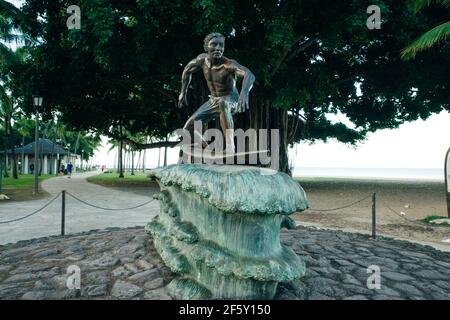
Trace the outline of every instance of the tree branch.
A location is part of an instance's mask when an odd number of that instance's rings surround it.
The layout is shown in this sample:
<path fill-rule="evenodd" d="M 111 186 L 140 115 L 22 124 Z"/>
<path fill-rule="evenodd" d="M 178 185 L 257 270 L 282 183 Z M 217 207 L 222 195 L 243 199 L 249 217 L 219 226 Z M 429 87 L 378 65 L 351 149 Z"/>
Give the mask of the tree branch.
<path fill-rule="evenodd" d="M 159 89 L 160 88 L 153 87 L 154 90 L 168 98 L 174 102 L 175 106 L 179 105 L 178 104 L 178 100 L 174 97 L 168 93 L 163 90 Z"/>
<path fill-rule="evenodd" d="M 351 75 L 342 79 L 340 79 L 337 81 L 333 83 L 332 84 L 336 86 L 338 86 L 346 82 L 353 80 L 356 81 L 353 79 L 357 76 L 355 75 Z"/>
<path fill-rule="evenodd" d="M 288 138 L 288 143 L 290 143 L 294 138 L 296 134 L 300 120 L 300 118 L 298 116 L 298 109 L 293 116 L 294 116 L 294 120 L 295 122 L 293 123 L 291 133 Z"/>
<path fill-rule="evenodd" d="M 168 147 L 172 148 L 180 144 L 182 140 L 178 141 L 164 141 L 153 143 L 147 143 L 145 144 L 139 143 L 131 139 L 127 138 L 122 138 L 121 140 L 125 143 L 133 147 L 134 149 L 139 150 L 148 149 L 152 149 L 164 147 Z"/>
<path fill-rule="evenodd" d="M 277 73 L 279 69 L 285 61 L 289 60 L 296 55 L 301 52 L 305 50 L 309 47 L 320 37 L 317 33 L 314 37 L 301 43 L 297 49 L 290 54 L 289 54 L 296 44 L 301 40 L 302 36 L 297 37 L 294 41 L 292 45 L 284 50 L 283 53 L 280 58 L 277 62 L 275 66 L 275 67 L 270 74 L 270 77 L 272 77 Z"/>

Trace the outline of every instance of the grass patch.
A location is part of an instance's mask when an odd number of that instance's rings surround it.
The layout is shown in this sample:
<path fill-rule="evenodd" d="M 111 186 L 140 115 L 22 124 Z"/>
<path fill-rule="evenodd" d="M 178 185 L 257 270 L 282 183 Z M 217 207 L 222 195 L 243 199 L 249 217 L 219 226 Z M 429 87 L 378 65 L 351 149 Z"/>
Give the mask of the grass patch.
<path fill-rule="evenodd" d="M 440 216 L 430 215 L 432 216 L 428 216 L 421 220 L 426 223 L 430 223 L 435 220 L 442 219 L 446 219 L 449 217 L 445 216 Z M 434 224 L 432 225 L 450 226 L 450 224 L 446 223 L 443 223 L 439 224 Z"/>
<path fill-rule="evenodd" d="M 19 179 L 13 179 L 12 177 L 2 178 L 2 189 L 1 193 L 5 194 L 10 197 L 12 201 L 23 201 L 28 200 L 41 199 L 47 197 L 48 193 L 42 190 L 41 183 L 46 180 L 55 176 L 53 175 L 41 175 L 39 178 L 39 187 L 40 193 L 37 195 L 33 195 L 34 185 L 34 175 L 19 175 Z"/>
<path fill-rule="evenodd" d="M 105 173 L 87 178 L 88 182 L 108 187 L 148 187 L 155 186 L 155 182 L 150 180 L 147 173 L 137 172 L 136 171 L 135 175 L 131 175 L 130 173 L 126 173 L 124 178 L 119 178 L 119 173 Z"/>

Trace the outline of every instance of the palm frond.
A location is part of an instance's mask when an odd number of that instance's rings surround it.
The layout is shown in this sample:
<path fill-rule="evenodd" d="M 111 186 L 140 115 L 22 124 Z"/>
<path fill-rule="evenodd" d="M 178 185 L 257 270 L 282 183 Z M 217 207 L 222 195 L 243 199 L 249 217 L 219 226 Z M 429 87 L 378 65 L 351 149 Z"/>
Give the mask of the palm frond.
<path fill-rule="evenodd" d="M 7 41 L 11 41 L 22 42 L 26 44 L 34 44 L 36 41 L 28 36 L 21 34 L 22 26 L 26 25 L 30 20 L 23 12 L 12 4 L 4 0 L 0 0 L 0 39 Z"/>
<path fill-rule="evenodd" d="M 15 18 L 21 14 L 21 11 L 16 6 L 11 3 L 4 0 L 0 0 L 0 15 L 11 18 Z"/>
<path fill-rule="evenodd" d="M 409 5 L 410 11 L 411 9 L 413 13 L 417 13 L 418 12 L 424 8 L 433 4 L 442 5 L 446 7 L 450 7 L 450 0 L 412 0 L 409 3 Z"/>
<path fill-rule="evenodd" d="M 15 60 L 15 56 L 13 51 L 5 45 L 4 44 L 0 42 L 0 66 L 9 64 Z"/>
<path fill-rule="evenodd" d="M 421 36 L 417 39 L 411 44 L 409 46 L 402 50 L 401 55 L 401 59 L 408 60 L 414 58 L 417 53 L 431 47 L 437 43 L 446 40 L 450 35 L 450 21 L 438 26 L 432 29 Z"/>
<path fill-rule="evenodd" d="M 23 42 L 23 36 L 22 36 L 18 34 L 9 33 L 7 34 L 3 34 L 2 36 L 2 40 L 9 43 L 14 42 L 17 44 Z"/>
<path fill-rule="evenodd" d="M 12 105 L 11 99 L 8 94 L 4 86 L 0 86 L 0 114 L 2 114 L 4 116 L 11 113 L 12 111 L 13 106 Z"/>

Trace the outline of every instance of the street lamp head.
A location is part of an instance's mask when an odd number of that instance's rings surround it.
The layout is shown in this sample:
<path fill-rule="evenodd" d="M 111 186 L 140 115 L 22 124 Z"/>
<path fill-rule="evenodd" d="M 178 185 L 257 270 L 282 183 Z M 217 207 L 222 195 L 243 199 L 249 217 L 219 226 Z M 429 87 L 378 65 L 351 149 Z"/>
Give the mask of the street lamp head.
<path fill-rule="evenodd" d="M 36 95 L 34 96 L 33 97 L 33 103 L 35 107 L 41 107 L 43 103 L 43 97 Z"/>

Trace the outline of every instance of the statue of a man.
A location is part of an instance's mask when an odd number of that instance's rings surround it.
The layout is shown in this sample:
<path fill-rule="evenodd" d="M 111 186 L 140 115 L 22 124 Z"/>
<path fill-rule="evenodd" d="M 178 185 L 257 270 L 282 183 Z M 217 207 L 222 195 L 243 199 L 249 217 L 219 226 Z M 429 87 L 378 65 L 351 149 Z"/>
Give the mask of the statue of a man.
<path fill-rule="evenodd" d="M 183 129 L 189 130 L 194 125 L 194 121 L 207 121 L 220 115 L 220 121 L 221 127 L 226 139 L 226 153 L 230 154 L 235 152 L 234 139 L 234 130 L 233 113 L 242 112 L 249 108 L 249 93 L 253 85 L 255 78 L 251 71 L 234 60 L 226 58 L 223 54 L 225 45 L 225 40 L 224 36 L 218 33 L 210 33 L 204 40 L 204 48 L 207 53 L 200 54 L 199 56 L 188 63 L 183 72 L 181 93 L 179 97 L 179 108 L 187 104 L 187 92 L 191 79 L 191 74 L 202 69 L 211 94 L 209 100 L 205 103 L 189 118 Z M 237 90 L 236 85 L 236 76 L 243 77 L 243 81 L 240 95 Z"/>

